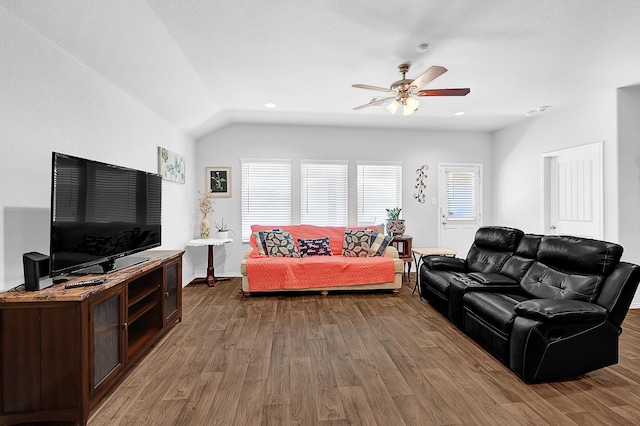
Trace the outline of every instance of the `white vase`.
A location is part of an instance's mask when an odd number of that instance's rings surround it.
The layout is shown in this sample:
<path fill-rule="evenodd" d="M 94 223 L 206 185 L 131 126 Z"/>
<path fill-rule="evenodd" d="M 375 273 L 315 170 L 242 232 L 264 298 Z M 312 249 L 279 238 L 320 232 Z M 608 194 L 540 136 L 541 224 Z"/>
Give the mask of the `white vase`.
<path fill-rule="evenodd" d="M 200 235 L 202 239 L 205 239 L 209 238 L 210 232 L 210 223 L 206 216 L 202 219 L 200 226 Z"/>
<path fill-rule="evenodd" d="M 227 239 L 229 231 L 218 231 L 216 234 L 216 238 L 223 239 Z"/>

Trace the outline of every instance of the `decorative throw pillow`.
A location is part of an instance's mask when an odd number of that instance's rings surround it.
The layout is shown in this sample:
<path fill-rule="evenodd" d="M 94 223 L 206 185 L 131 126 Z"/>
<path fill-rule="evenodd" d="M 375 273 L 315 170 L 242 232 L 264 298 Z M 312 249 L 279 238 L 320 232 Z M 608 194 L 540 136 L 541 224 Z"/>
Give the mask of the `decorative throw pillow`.
<path fill-rule="evenodd" d="M 342 255 L 348 257 L 368 257 L 370 248 L 371 230 L 356 230 L 346 229 L 344 235 Z"/>
<path fill-rule="evenodd" d="M 266 246 L 268 257 L 300 257 L 298 250 L 290 233 L 279 231 L 266 231 L 264 235 Z"/>
<path fill-rule="evenodd" d="M 390 243 L 393 237 L 388 235 L 385 235 L 379 232 L 373 231 L 371 234 L 370 247 L 369 252 L 369 256 L 382 256 L 384 253 L 386 248 Z"/>
<path fill-rule="evenodd" d="M 297 239 L 301 257 L 316 256 L 333 256 L 330 245 L 329 237 L 323 237 L 325 238 L 309 239 Z"/>
<path fill-rule="evenodd" d="M 283 231 L 279 228 L 275 228 L 271 230 L 258 231 L 254 232 L 253 233 L 254 237 L 256 241 L 256 245 L 258 252 L 259 255 L 263 255 L 263 256 L 267 255 L 267 252 L 266 245 L 264 237 L 264 233 L 270 231 Z"/>

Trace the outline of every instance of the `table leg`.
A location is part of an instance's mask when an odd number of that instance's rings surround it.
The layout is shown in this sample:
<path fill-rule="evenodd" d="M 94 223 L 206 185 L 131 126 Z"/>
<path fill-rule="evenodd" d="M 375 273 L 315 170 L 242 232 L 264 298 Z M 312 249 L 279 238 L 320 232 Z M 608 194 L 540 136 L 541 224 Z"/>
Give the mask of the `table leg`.
<path fill-rule="evenodd" d="M 413 254 L 416 265 L 416 276 L 414 288 L 412 292 L 412 294 L 414 294 L 416 290 L 417 288 L 418 290 L 420 298 L 421 296 L 419 286 L 420 265 L 422 258 L 422 256 L 416 256 L 416 252 L 413 253 Z"/>
<path fill-rule="evenodd" d="M 202 283 L 206 283 L 210 287 L 214 287 L 217 282 L 225 281 L 229 281 L 231 278 L 221 278 L 215 277 L 214 267 L 213 260 L 213 245 L 208 245 L 208 257 L 207 276 L 203 278 L 196 278 L 191 282 L 195 284 Z"/>

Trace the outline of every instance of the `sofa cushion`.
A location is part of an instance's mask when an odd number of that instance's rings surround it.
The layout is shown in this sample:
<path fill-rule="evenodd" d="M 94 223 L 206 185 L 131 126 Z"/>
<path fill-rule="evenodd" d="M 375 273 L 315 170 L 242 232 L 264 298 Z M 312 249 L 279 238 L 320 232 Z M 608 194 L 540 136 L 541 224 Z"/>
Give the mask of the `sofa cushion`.
<path fill-rule="evenodd" d="M 492 227 L 481 227 L 476 233 L 474 239 L 474 245 L 478 247 L 491 249 L 497 251 L 505 251 L 513 253 L 524 233 L 520 230 L 515 228 L 491 226 Z"/>
<path fill-rule="evenodd" d="M 268 257 L 300 257 L 297 247 L 292 237 L 288 232 L 276 231 L 266 231 L 264 234 Z"/>
<path fill-rule="evenodd" d="M 517 304 L 527 299 L 525 296 L 514 294 L 503 294 L 488 292 L 466 292 L 463 298 L 464 309 L 488 324 L 495 329 L 506 335 L 510 333 L 516 315 L 514 308 Z"/>
<path fill-rule="evenodd" d="M 500 273 L 518 282 L 525 274 L 531 266 L 535 261 L 534 259 L 516 255 L 508 258 L 505 262 L 500 271 Z"/>
<path fill-rule="evenodd" d="M 542 235 L 532 234 L 524 234 L 519 242 L 515 251 L 515 255 L 531 259 L 537 259 L 537 254 L 540 243 L 543 237 Z"/>
<path fill-rule="evenodd" d="M 344 232 L 342 255 L 348 257 L 368 257 L 369 255 L 371 235 L 372 230 L 362 230 L 346 229 Z"/>
<path fill-rule="evenodd" d="M 599 275 L 591 275 L 567 273 L 551 268 L 540 262 L 535 262 L 529 269 L 520 282 L 520 287 L 535 298 L 548 299 L 579 300 L 590 302 L 594 301 L 597 296 L 603 277 Z"/>
<path fill-rule="evenodd" d="M 621 245 L 602 241 L 570 236 L 558 236 L 552 235 L 543 237 L 539 246 L 537 260 L 547 266 L 568 272 L 575 272 L 585 274 L 591 274 L 608 275 L 619 262 L 623 251 Z"/>
<path fill-rule="evenodd" d="M 264 237 L 264 232 L 266 231 L 257 231 L 252 233 L 256 241 L 256 245 L 258 252 L 258 254 L 263 255 L 267 255 L 267 251 L 266 244 Z M 275 228 L 268 230 L 271 231 L 283 231 L 279 228 Z"/>
<path fill-rule="evenodd" d="M 393 237 L 376 231 L 372 231 L 370 239 L 370 243 L 369 256 L 382 256 L 393 238 Z"/>
<path fill-rule="evenodd" d="M 511 252 L 495 251 L 478 247 L 474 245 L 470 249 L 466 259 L 466 266 L 469 271 L 474 272 L 482 272 L 484 273 L 499 272 L 506 260 L 511 256 Z"/>
<path fill-rule="evenodd" d="M 328 236 L 324 238 L 310 239 L 297 239 L 298 243 L 300 255 L 300 257 L 317 256 L 333 256 L 331 249 L 329 240 Z"/>
<path fill-rule="evenodd" d="M 347 227 L 343 226 L 321 226 L 304 224 L 294 225 L 259 225 L 255 224 L 250 226 L 252 233 L 249 240 L 251 247 L 256 248 L 257 244 L 254 233 L 258 231 L 266 231 L 278 228 L 285 232 L 289 232 L 295 240 L 299 238 L 305 239 L 329 237 L 333 255 L 341 255 L 343 246 L 344 232 Z M 372 229 L 377 230 L 377 227 L 352 227 L 348 228 L 357 230 Z"/>

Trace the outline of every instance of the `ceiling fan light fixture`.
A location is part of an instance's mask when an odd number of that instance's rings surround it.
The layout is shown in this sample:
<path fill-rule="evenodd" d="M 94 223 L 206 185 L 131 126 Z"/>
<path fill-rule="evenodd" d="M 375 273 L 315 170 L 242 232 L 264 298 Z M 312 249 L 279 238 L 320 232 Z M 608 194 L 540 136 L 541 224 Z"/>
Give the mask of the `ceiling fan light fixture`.
<path fill-rule="evenodd" d="M 403 107 L 403 115 L 406 116 L 412 115 L 419 107 L 419 101 L 411 96 L 465 96 L 470 92 L 470 88 L 440 89 L 433 89 L 421 90 L 421 88 L 435 79 L 447 71 L 446 67 L 438 66 L 432 66 L 415 79 L 407 79 L 405 74 L 409 71 L 410 63 L 404 63 L 397 66 L 403 78 L 392 83 L 388 89 L 384 87 L 364 84 L 353 84 L 352 87 L 383 92 L 392 95 L 384 98 L 373 100 L 366 104 L 355 107 L 352 110 L 360 110 L 367 107 L 382 105 L 392 100 L 392 103 L 385 108 L 394 116 L 401 103 Z M 420 46 L 426 49 L 426 43 Z"/>
<path fill-rule="evenodd" d="M 403 103 L 403 115 L 406 116 L 412 115 L 418 108 L 420 104 L 418 100 L 414 99 L 415 98 L 408 97 Z"/>
<path fill-rule="evenodd" d="M 400 105 L 400 102 L 396 99 L 390 104 L 385 108 L 392 114 L 395 115 L 395 114 L 397 110 Z"/>

